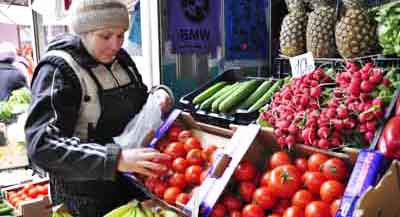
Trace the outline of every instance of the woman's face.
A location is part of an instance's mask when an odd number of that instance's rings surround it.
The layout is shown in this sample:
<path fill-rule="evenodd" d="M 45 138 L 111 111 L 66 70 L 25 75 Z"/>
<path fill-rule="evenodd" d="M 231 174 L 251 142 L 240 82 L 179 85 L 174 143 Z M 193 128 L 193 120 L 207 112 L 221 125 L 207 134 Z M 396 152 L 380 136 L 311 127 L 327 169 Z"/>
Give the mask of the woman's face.
<path fill-rule="evenodd" d="M 116 55 L 121 48 L 124 40 L 124 34 L 125 30 L 122 28 L 109 28 L 100 30 L 88 33 L 83 36 L 84 43 L 92 56 L 98 61 L 102 63 L 107 64 L 111 63 L 114 59 Z"/>

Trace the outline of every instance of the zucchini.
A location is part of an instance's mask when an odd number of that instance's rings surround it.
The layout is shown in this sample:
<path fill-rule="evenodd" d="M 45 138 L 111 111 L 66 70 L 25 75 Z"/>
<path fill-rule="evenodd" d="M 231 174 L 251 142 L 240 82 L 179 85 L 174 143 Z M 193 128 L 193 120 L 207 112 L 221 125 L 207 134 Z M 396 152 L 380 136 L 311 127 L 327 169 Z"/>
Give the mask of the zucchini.
<path fill-rule="evenodd" d="M 193 99 L 193 104 L 197 104 L 196 105 L 200 104 L 207 99 L 213 95 L 221 89 L 228 83 L 224 81 L 220 81 L 222 82 L 218 82 L 205 90 L 205 91 L 202 92 Z"/>
<path fill-rule="evenodd" d="M 237 89 L 230 96 L 223 100 L 223 102 L 218 106 L 219 111 L 225 113 L 229 111 L 235 106 L 248 97 L 257 87 L 258 81 L 256 80 L 249 80 L 251 81 L 247 81 L 241 86 Z"/>
<path fill-rule="evenodd" d="M 221 96 L 229 91 L 230 91 L 233 86 L 234 85 L 226 85 L 220 90 L 209 98 L 207 99 L 202 103 L 201 103 L 199 108 L 202 110 L 208 110 L 211 106 L 213 102 Z"/>
<path fill-rule="evenodd" d="M 271 86 L 272 86 L 273 82 L 270 80 L 266 80 L 250 95 L 240 107 L 240 108 L 247 109 L 252 105 L 260 98 L 262 97 L 264 93 L 266 93 Z"/>
<path fill-rule="evenodd" d="M 259 109 L 268 102 L 268 100 L 272 97 L 275 92 L 279 91 L 284 82 L 285 81 L 281 79 L 281 80 L 276 81 L 272 86 L 262 97 L 258 99 L 256 103 L 251 106 L 248 110 L 248 112 L 253 112 Z"/>
<path fill-rule="evenodd" d="M 6 207 L 4 207 L 0 209 L 0 215 L 4 215 L 11 214 L 13 210 L 13 208 L 8 206 Z"/>
<path fill-rule="evenodd" d="M 242 83 L 235 82 L 237 83 L 233 84 L 230 90 L 223 94 L 219 97 L 213 102 L 212 103 L 211 108 L 212 112 L 218 112 L 219 105 L 222 101 L 228 97 L 238 88 L 242 85 L 244 84 Z"/>

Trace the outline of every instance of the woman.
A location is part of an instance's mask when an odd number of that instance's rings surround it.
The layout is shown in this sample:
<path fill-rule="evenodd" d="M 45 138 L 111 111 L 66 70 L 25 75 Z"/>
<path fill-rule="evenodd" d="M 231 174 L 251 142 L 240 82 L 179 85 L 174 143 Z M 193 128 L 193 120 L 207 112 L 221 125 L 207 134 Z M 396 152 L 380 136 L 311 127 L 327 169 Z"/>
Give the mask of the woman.
<path fill-rule="evenodd" d="M 78 36 L 67 35 L 57 39 L 51 43 L 45 56 L 36 67 L 32 81 L 32 101 L 26 126 L 29 157 L 35 169 L 50 173 L 52 204 L 64 203 L 74 216 L 84 216 L 93 217 L 100 216 L 134 198 L 143 197 L 142 192 L 123 178 L 120 172 L 133 172 L 149 176 L 153 176 L 166 167 L 151 161 L 156 160 L 164 160 L 169 157 L 151 149 L 137 149 L 121 150 L 118 144 L 114 144 L 112 138 L 119 135 L 127 123 L 139 112 L 147 98 L 147 90 L 132 60 L 122 48 L 124 34 L 129 24 L 128 12 L 124 4 L 116 0 L 78 0 L 73 2 L 71 25 L 72 29 Z M 171 99 L 164 89 L 159 89 L 163 94 L 162 106 L 164 110 L 171 105 Z"/>

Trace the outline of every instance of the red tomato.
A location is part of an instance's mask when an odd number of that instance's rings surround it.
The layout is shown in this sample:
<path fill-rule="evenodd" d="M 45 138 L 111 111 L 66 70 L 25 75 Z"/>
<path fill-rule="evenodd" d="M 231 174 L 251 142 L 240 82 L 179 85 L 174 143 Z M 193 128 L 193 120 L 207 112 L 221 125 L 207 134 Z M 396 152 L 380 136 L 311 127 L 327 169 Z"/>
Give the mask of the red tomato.
<path fill-rule="evenodd" d="M 188 153 L 187 152 L 186 159 L 190 165 L 203 165 L 205 163 L 206 159 L 206 157 L 203 152 L 199 149 L 191 149 Z"/>
<path fill-rule="evenodd" d="M 173 161 L 172 166 L 173 170 L 180 173 L 184 173 L 189 165 L 189 164 L 185 158 L 179 157 L 177 158 Z"/>
<path fill-rule="evenodd" d="M 159 178 L 151 177 L 147 177 L 145 181 L 145 185 L 149 190 L 153 192 L 155 187 L 157 183 L 161 181 L 162 180 L 157 179 Z"/>
<path fill-rule="evenodd" d="M 168 138 L 172 141 L 177 141 L 178 139 L 178 137 L 179 133 L 183 130 L 180 127 L 174 126 L 170 128 L 168 132 Z"/>
<path fill-rule="evenodd" d="M 283 215 L 283 217 L 304 217 L 304 212 L 302 208 L 296 206 L 292 206 L 287 209 L 286 210 Z"/>
<path fill-rule="evenodd" d="M 169 179 L 169 183 L 171 187 L 172 186 L 177 187 L 182 190 L 184 189 L 186 185 L 186 181 L 185 176 L 184 174 L 177 173 L 173 174 Z"/>
<path fill-rule="evenodd" d="M 264 187 L 268 187 L 268 184 L 270 176 L 270 172 L 267 172 L 263 174 L 261 178 L 260 185 Z"/>
<path fill-rule="evenodd" d="M 42 190 L 41 194 L 44 195 L 48 195 L 49 193 L 49 184 L 45 184 L 42 189 Z"/>
<path fill-rule="evenodd" d="M 267 216 L 268 217 L 282 217 L 280 214 L 274 213 Z"/>
<path fill-rule="evenodd" d="M 158 197 L 163 198 L 165 192 L 168 187 L 168 186 L 165 182 L 161 181 L 157 182 L 157 183 L 154 188 L 154 192 Z"/>
<path fill-rule="evenodd" d="M 270 164 L 270 168 L 273 169 L 279 166 L 285 165 L 287 164 L 291 164 L 291 160 L 287 152 L 281 151 L 277 152 L 276 152 L 271 156 L 269 164 Z"/>
<path fill-rule="evenodd" d="M 170 159 L 153 159 L 152 162 L 162 165 L 166 166 L 162 170 L 158 170 L 155 172 L 159 175 L 157 176 L 162 176 L 166 175 L 170 168 L 172 168 L 172 160 Z"/>
<path fill-rule="evenodd" d="M 295 160 L 295 164 L 297 168 L 298 168 L 301 173 L 303 173 L 307 171 L 308 169 L 308 165 L 307 165 L 308 163 L 306 159 L 304 158 L 298 158 Z"/>
<path fill-rule="evenodd" d="M 308 160 L 308 170 L 311 171 L 316 172 L 320 172 L 322 167 L 323 163 L 329 159 L 326 155 L 319 153 L 315 153 L 311 155 Z"/>
<path fill-rule="evenodd" d="M 164 152 L 166 148 L 168 145 L 169 143 L 170 145 L 171 141 L 167 139 L 161 139 L 157 144 L 157 149 L 161 151 L 162 152 Z"/>
<path fill-rule="evenodd" d="M 185 143 L 188 138 L 192 137 L 192 132 L 189 130 L 184 130 L 180 132 L 178 136 L 178 141 L 182 143 Z"/>
<path fill-rule="evenodd" d="M 301 187 L 301 176 L 296 167 L 292 165 L 283 165 L 285 166 L 281 166 L 277 167 L 271 171 L 270 180 L 269 178 L 268 186 L 273 192 L 274 194 L 280 198 L 288 199 L 292 197 L 297 190 Z"/>
<path fill-rule="evenodd" d="M 250 182 L 241 182 L 239 185 L 239 192 L 244 201 L 249 202 L 252 200 L 252 197 L 256 189 L 256 185 L 254 183 Z"/>
<path fill-rule="evenodd" d="M 29 190 L 33 188 L 34 187 L 36 186 L 32 183 L 26 183 L 28 184 L 24 185 L 23 189 L 22 187 L 22 192 L 25 194 L 27 194 Z"/>
<path fill-rule="evenodd" d="M 196 184 L 196 185 L 200 184 L 200 178 L 201 174 L 203 171 L 202 167 L 198 166 L 199 165 L 194 165 L 189 167 L 188 167 L 185 172 L 185 177 L 187 182 L 189 183 Z"/>
<path fill-rule="evenodd" d="M 257 170 L 253 164 L 247 161 L 242 161 L 237 167 L 234 173 L 234 176 L 236 180 L 241 181 L 253 181 L 256 175 Z"/>
<path fill-rule="evenodd" d="M 339 210 L 341 201 L 342 200 L 338 199 L 334 201 L 333 201 L 330 206 L 330 210 L 331 214 L 332 217 L 335 217 L 338 210 Z"/>
<path fill-rule="evenodd" d="M 307 205 L 306 209 L 305 210 L 305 217 L 331 217 L 329 205 L 324 202 L 320 201 L 314 201 Z"/>
<path fill-rule="evenodd" d="M 208 175 L 208 170 L 204 170 L 201 174 L 200 176 L 200 180 L 201 184 L 207 177 Z"/>
<path fill-rule="evenodd" d="M 292 199 L 292 205 L 297 206 L 304 209 L 308 204 L 314 200 L 314 198 L 311 192 L 306 190 L 298 190 L 294 195 Z"/>
<path fill-rule="evenodd" d="M 188 138 L 184 144 L 184 147 L 186 151 L 189 151 L 193 149 L 202 149 L 202 147 L 200 141 L 194 137 L 190 137 L 192 138 Z"/>
<path fill-rule="evenodd" d="M 276 205 L 273 210 L 273 212 L 278 214 L 283 215 L 283 214 L 289 206 L 290 204 L 291 203 L 287 200 L 280 200 Z"/>
<path fill-rule="evenodd" d="M 224 205 L 229 211 L 240 210 L 241 210 L 242 206 L 242 204 L 241 200 L 237 197 L 230 194 L 229 195 L 225 195 L 222 200 L 222 201 Z"/>
<path fill-rule="evenodd" d="M 174 143 L 170 143 L 165 150 L 165 153 L 168 154 L 175 159 L 175 158 L 182 157 L 184 158 L 186 156 L 186 152 L 184 148 L 184 144 L 182 143 L 176 142 L 172 142 Z"/>
<path fill-rule="evenodd" d="M 204 151 L 206 154 L 208 158 L 210 158 L 214 152 L 218 149 L 216 145 L 208 145 L 205 149 Z"/>
<path fill-rule="evenodd" d="M 225 209 L 224 205 L 220 204 L 216 204 L 210 214 L 210 217 L 224 217 L 226 213 L 226 207 Z"/>
<path fill-rule="evenodd" d="M 231 211 L 229 215 L 229 217 L 242 217 L 242 215 L 241 211 L 240 211 L 234 210 L 236 211 Z"/>
<path fill-rule="evenodd" d="M 187 193 L 181 193 L 177 196 L 176 200 L 176 204 L 185 205 L 189 202 L 190 198 L 190 195 Z"/>
<path fill-rule="evenodd" d="M 181 189 L 180 189 L 176 187 L 170 187 L 166 189 L 164 193 L 163 197 L 166 202 L 170 204 L 175 204 L 175 202 L 178 196 L 181 192 Z"/>
<path fill-rule="evenodd" d="M 340 159 L 338 158 L 332 158 L 328 160 L 322 165 L 322 169 L 323 173 L 327 178 L 328 179 L 333 179 L 339 181 L 343 181 L 346 179 L 347 175 L 347 167 L 345 163 Z"/>
<path fill-rule="evenodd" d="M 253 202 L 259 205 L 264 209 L 270 209 L 274 206 L 277 201 L 277 199 L 276 197 L 271 190 L 266 187 L 260 187 L 255 191 L 253 195 Z"/>
<path fill-rule="evenodd" d="M 306 172 L 304 175 L 305 178 L 304 179 L 305 186 L 307 187 L 309 191 L 315 194 L 319 194 L 321 185 L 326 181 L 326 177 L 320 172 Z"/>
<path fill-rule="evenodd" d="M 27 194 L 29 197 L 34 198 L 39 197 L 37 196 L 41 193 L 40 192 L 36 187 L 34 187 L 30 189 Z"/>
<path fill-rule="evenodd" d="M 336 199 L 338 199 L 342 197 L 344 192 L 344 185 L 341 183 L 335 180 L 330 180 L 325 182 L 321 185 L 320 192 L 320 196 L 323 202 L 330 203 L 332 202 Z"/>
<path fill-rule="evenodd" d="M 242 211 L 242 216 L 245 217 L 265 217 L 265 215 L 264 211 L 261 206 L 260 206 L 256 204 L 249 204 L 245 206 Z"/>

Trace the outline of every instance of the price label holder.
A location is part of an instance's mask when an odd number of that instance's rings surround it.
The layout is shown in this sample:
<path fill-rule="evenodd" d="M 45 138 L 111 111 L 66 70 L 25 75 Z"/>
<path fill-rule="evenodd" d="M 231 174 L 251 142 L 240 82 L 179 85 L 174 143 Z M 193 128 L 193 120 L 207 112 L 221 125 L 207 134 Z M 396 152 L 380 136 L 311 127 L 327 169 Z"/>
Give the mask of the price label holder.
<path fill-rule="evenodd" d="M 301 77 L 305 75 L 310 73 L 315 70 L 315 62 L 313 56 L 311 52 L 307 52 L 307 53 L 293 57 L 289 58 L 290 63 L 292 71 L 292 76 L 296 78 Z"/>

